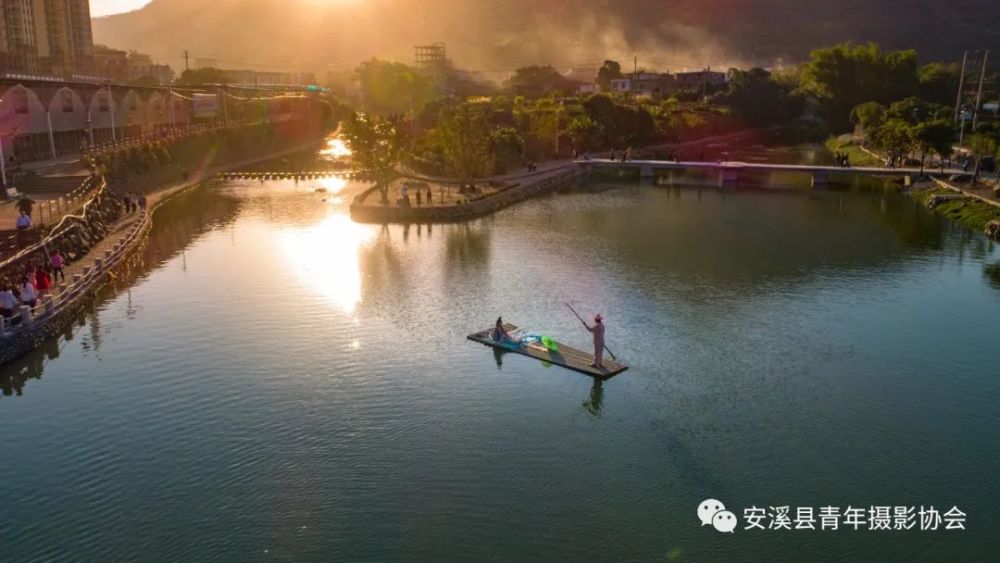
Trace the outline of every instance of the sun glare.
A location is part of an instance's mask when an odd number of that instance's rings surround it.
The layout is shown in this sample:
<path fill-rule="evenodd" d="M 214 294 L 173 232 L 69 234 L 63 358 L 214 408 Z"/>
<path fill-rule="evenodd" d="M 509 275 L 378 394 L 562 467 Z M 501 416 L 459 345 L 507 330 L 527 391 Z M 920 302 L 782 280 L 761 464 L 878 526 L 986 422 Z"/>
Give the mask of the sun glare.
<path fill-rule="evenodd" d="M 290 230 L 281 236 L 283 254 L 304 284 L 311 288 L 332 304 L 347 313 L 352 313 L 361 300 L 361 286 L 360 250 L 375 235 L 371 228 L 353 222 L 345 213 L 335 213 L 330 215 L 320 223 L 305 229 Z"/>
<path fill-rule="evenodd" d="M 325 189 L 327 193 L 334 194 L 340 193 L 347 185 L 347 180 L 339 177 L 325 177 L 319 179 L 318 182 L 322 189 Z"/>
<path fill-rule="evenodd" d="M 321 152 L 322 156 L 330 158 L 342 158 L 350 156 L 352 153 L 343 140 L 339 138 L 333 138 L 328 141 L 326 147 Z"/>

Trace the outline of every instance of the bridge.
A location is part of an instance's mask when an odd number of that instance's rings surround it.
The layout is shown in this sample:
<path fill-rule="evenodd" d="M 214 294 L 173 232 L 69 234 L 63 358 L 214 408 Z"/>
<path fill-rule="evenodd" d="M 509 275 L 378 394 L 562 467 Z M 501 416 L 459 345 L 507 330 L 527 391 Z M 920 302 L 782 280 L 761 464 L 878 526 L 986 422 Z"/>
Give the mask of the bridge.
<path fill-rule="evenodd" d="M 959 169 L 938 169 L 909 167 L 893 168 L 856 166 L 846 167 L 826 165 L 770 164 L 765 163 L 684 161 L 638 160 L 578 159 L 573 162 L 586 170 L 602 169 L 619 170 L 638 170 L 641 178 L 656 178 L 661 171 L 698 171 L 717 175 L 719 187 L 734 188 L 741 186 L 741 181 L 749 177 L 773 173 L 800 173 L 811 177 L 812 187 L 817 188 L 825 187 L 837 180 L 859 175 L 891 177 L 904 177 L 907 184 L 920 175 L 944 177 L 964 172 Z"/>

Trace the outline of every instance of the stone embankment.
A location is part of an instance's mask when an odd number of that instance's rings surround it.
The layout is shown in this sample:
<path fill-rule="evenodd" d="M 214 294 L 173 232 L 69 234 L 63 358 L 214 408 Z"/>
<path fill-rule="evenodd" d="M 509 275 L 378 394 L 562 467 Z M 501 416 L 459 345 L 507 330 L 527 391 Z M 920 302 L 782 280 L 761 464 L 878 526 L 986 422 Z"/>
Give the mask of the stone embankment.
<path fill-rule="evenodd" d="M 103 184 L 80 215 L 67 216 L 41 245 L 23 257 L 18 256 L 19 260 L 37 259 L 39 251 L 47 257 L 49 249 L 60 249 L 70 263 L 66 268 L 66 280 L 58 282 L 49 293 L 40 297 L 35 307 L 21 306 L 13 318 L 0 320 L 0 364 L 14 360 L 42 344 L 46 339 L 56 336 L 65 325 L 70 322 L 91 296 L 105 284 L 116 268 L 120 267 L 142 242 L 150 225 L 149 213 L 142 212 L 123 218 L 124 210 L 119 199 Z M 24 266 L 22 262 L 6 263 L 4 273 L 11 274 Z"/>

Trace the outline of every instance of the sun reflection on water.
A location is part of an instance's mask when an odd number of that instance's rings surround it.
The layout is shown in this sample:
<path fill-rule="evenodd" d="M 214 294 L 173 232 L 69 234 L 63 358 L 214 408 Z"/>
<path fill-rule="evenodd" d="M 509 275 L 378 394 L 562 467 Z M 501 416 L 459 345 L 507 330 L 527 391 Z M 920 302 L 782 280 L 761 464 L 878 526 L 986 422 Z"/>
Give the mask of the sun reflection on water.
<path fill-rule="evenodd" d="M 321 188 L 325 189 L 326 192 L 334 194 L 341 192 L 347 185 L 347 180 L 341 177 L 336 177 L 333 176 L 329 177 L 322 177 L 317 180 Z"/>
<path fill-rule="evenodd" d="M 332 213 L 319 223 L 307 228 L 287 231 L 280 236 L 283 254 L 302 281 L 332 304 L 347 313 L 352 313 L 361 300 L 360 250 L 374 237 L 375 232 L 371 227 L 355 223 L 344 213 Z"/>

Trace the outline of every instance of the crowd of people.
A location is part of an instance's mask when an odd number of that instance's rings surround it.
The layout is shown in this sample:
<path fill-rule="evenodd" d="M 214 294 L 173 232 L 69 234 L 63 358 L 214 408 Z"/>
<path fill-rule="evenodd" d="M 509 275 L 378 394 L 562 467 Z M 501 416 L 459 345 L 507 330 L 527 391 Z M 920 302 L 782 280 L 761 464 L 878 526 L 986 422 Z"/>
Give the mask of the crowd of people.
<path fill-rule="evenodd" d="M 404 183 L 401 190 L 401 195 L 398 204 L 403 207 L 411 207 L 411 202 L 409 193 L 411 188 L 415 191 L 416 206 L 422 206 L 425 200 L 428 206 L 433 204 L 433 197 L 431 187 L 424 183 L 413 183 L 415 184 Z"/>
<path fill-rule="evenodd" d="M 628 147 L 620 152 L 613 148 L 611 149 L 610 160 L 614 161 L 619 160 L 622 162 L 626 162 L 632 160 L 632 147 Z"/>
<path fill-rule="evenodd" d="M 0 281 L 0 314 L 11 326 L 20 323 L 19 308 L 26 305 L 34 312 L 38 302 L 54 288 L 56 284 L 66 280 L 65 269 L 68 258 L 57 248 L 52 253 L 28 258 L 21 266 L 13 265 L 4 272 L 5 276 Z M 120 202 L 126 214 L 147 211 L 147 200 L 145 195 L 137 192 L 130 192 L 121 195 L 108 194 L 112 201 Z M 21 209 L 16 225 L 19 234 L 31 230 L 33 226 L 29 209 Z"/>
<path fill-rule="evenodd" d="M 134 192 L 130 192 L 122 195 L 122 202 L 125 208 L 126 215 L 130 215 L 137 211 L 145 212 L 147 208 L 147 200 L 145 194 Z"/>
<path fill-rule="evenodd" d="M 28 306 L 33 312 L 39 300 L 50 292 L 55 284 L 66 279 L 64 271 L 66 260 L 57 249 L 51 256 L 47 264 L 38 264 L 34 262 L 30 262 L 24 267 L 23 272 L 12 281 L 8 277 L 0 281 L 0 314 L 5 320 L 10 318 L 10 324 L 17 324 L 20 319 L 17 314 L 20 306 Z"/>

